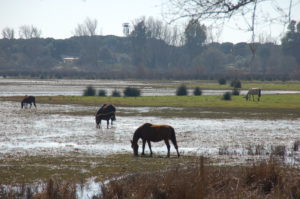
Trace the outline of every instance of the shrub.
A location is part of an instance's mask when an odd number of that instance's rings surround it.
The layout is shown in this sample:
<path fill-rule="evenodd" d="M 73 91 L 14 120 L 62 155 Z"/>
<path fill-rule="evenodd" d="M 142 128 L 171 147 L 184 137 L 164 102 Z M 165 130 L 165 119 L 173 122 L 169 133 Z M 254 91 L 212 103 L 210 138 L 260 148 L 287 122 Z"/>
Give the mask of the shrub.
<path fill-rule="evenodd" d="M 220 78 L 218 81 L 219 84 L 221 85 L 225 85 L 226 83 L 226 79 L 224 78 Z"/>
<path fill-rule="evenodd" d="M 98 95 L 99 96 L 106 96 L 107 94 L 105 90 L 99 90 Z"/>
<path fill-rule="evenodd" d="M 183 96 L 188 95 L 187 87 L 184 85 L 182 85 L 178 87 L 176 93 L 177 96 Z"/>
<path fill-rule="evenodd" d="M 272 146 L 271 149 L 271 156 L 274 155 L 272 156 L 277 156 L 284 157 L 285 155 L 286 147 L 282 145 L 278 145 L 280 146 Z"/>
<path fill-rule="evenodd" d="M 199 96 L 202 95 L 202 90 L 198 87 L 197 86 L 194 90 L 194 92 L 193 92 L 195 96 Z"/>
<path fill-rule="evenodd" d="M 116 89 L 112 92 L 112 96 L 115 97 L 120 97 L 121 95 L 121 93 L 117 90 Z"/>
<path fill-rule="evenodd" d="M 231 100 L 231 94 L 232 96 L 231 92 L 225 92 L 222 99 L 225 100 Z"/>
<path fill-rule="evenodd" d="M 141 89 L 131 87 L 127 87 L 125 88 L 123 94 L 124 92 L 124 96 L 129 97 L 135 97 L 140 96 L 141 91 L 139 90 Z"/>
<path fill-rule="evenodd" d="M 239 80 L 233 80 L 230 85 L 231 87 L 236 88 L 241 88 L 242 86 L 241 81 Z"/>
<path fill-rule="evenodd" d="M 232 92 L 232 95 L 237 96 L 241 95 L 240 94 L 240 93 L 239 89 L 235 88 L 234 88 Z"/>
<path fill-rule="evenodd" d="M 293 149 L 294 151 L 298 151 L 299 149 L 300 144 L 300 140 L 298 140 L 294 142 Z"/>
<path fill-rule="evenodd" d="M 87 86 L 87 87 L 84 91 L 83 95 L 86 96 L 95 96 L 96 94 L 96 90 L 92 87 L 94 86 Z"/>

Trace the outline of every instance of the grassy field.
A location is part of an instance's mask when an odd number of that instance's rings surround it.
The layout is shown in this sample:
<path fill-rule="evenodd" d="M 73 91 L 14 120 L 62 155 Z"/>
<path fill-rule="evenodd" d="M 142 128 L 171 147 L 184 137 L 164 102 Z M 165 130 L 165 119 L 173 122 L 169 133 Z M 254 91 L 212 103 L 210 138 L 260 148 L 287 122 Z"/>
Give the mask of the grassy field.
<path fill-rule="evenodd" d="M 243 90 L 247 90 L 250 88 L 260 88 L 264 90 L 292 90 L 299 91 L 300 89 L 300 82 L 298 81 L 286 81 L 288 82 L 276 81 L 269 82 L 267 81 L 241 81 Z M 209 82 L 207 83 L 194 81 L 196 82 L 189 82 L 185 85 L 189 88 L 192 88 L 199 87 L 203 89 L 227 89 L 231 90 L 233 88 L 231 87 L 230 86 L 230 82 L 229 82 L 225 85 L 219 85 L 218 83 L 214 82 Z"/>
<path fill-rule="evenodd" d="M 142 106 L 151 107 L 188 107 L 211 108 L 259 108 L 263 109 L 267 108 L 288 109 L 300 109 L 300 94 L 286 94 L 284 95 L 265 95 L 261 98 L 260 102 L 254 101 L 246 101 L 243 96 L 233 96 L 231 100 L 222 100 L 222 96 L 217 95 L 193 96 L 154 96 L 132 97 L 100 97 L 94 96 L 90 97 L 80 96 L 39 96 L 35 99 L 37 103 L 56 104 L 69 104 L 92 105 L 109 104 L 113 104 L 117 106 L 132 107 L 144 107 Z M 0 97 L 0 100 L 10 101 L 14 101 L 21 102 L 22 97 L 18 96 L 16 97 Z"/>

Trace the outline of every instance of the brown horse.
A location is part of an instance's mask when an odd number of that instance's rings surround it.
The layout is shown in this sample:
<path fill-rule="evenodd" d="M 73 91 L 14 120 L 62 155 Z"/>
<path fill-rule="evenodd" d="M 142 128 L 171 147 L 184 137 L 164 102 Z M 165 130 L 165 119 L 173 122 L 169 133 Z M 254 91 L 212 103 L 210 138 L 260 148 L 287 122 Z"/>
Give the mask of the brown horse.
<path fill-rule="evenodd" d="M 104 104 L 97 112 L 95 115 L 96 124 L 96 128 L 100 128 L 101 122 L 101 120 L 106 120 L 107 122 L 107 129 L 109 125 L 109 120 L 111 120 L 111 125 L 112 125 L 114 120 L 116 120 L 116 118 L 115 114 L 116 110 L 115 106 L 108 104 L 110 105 Z"/>
<path fill-rule="evenodd" d="M 30 104 L 30 109 L 32 107 L 32 103 L 35 107 L 36 109 L 35 97 L 33 96 L 25 96 L 21 102 L 21 108 L 27 108 L 27 105 Z"/>
<path fill-rule="evenodd" d="M 143 144 L 143 148 L 142 155 L 144 155 L 144 151 L 146 142 L 147 142 L 150 150 L 151 155 L 152 157 L 151 141 L 156 142 L 164 140 L 168 150 L 168 152 L 167 156 L 170 157 L 170 147 L 169 140 L 171 140 L 177 152 L 178 157 L 180 156 L 177 145 L 175 132 L 174 128 L 168 125 L 154 125 L 149 123 L 145 123 L 136 130 L 133 136 L 133 140 L 131 140 L 131 146 L 133 149 L 135 157 L 136 156 L 138 156 L 138 146 L 137 142 L 141 137 Z"/>

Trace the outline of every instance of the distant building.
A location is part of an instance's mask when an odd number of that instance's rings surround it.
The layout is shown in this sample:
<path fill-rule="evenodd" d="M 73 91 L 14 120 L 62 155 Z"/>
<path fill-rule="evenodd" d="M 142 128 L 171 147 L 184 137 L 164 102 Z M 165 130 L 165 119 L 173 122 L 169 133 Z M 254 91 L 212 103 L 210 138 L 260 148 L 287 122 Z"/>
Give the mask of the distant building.
<path fill-rule="evenodd" d="M 125 36 L 129 36 L 130 31 L 130 27 L 129 23 L 124 23 L 122 24 L 123 28 L 123 33 Z"/>
<path fill-rule="evenodd" d="M 80 59 L 77 57 L 66 56 L 62 58 L 64 63 L 74 63 L 72 62 L 76 61 Z"/>

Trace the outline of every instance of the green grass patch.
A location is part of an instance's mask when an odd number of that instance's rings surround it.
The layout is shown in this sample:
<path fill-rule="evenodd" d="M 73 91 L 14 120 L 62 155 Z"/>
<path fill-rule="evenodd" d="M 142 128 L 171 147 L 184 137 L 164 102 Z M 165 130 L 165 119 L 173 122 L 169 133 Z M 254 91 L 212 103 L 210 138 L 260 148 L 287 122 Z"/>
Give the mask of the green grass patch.
<path fill-rule="evenodd" d="M 140 107 L 146 106 L 147 107 L 189 107 L 212 108 L 263 108 L 296 109 L 300 108 L 300 94 L 287 94 L 285 95 L 266 95 L 262 96 L 260 102 L 254 101 L 246 101 L 243 96 L 233 96 L 232 100 L 226 101 L 222 100 L 222 96 L 218 95 L 190 96 L 155 96 L 133 97 L 101 97 L 93 96 L 89 97 L 83 96 L 54 96 L 50 97 L 40 96 L 37 97 L 37 103 L 56 104 L 71 104 L 90 105 L 94 105 L 98 106 L 105 103 L 108 104 L 113 104 L 117 106 Z M 10 101 L 20 101 L 22 97 L 1 97 L 0 99 Z"/>
<path fill-rule="evenodd" d="M 178 158 L 171 156 L 171 158 L 165 158 L 165 156 L 157 156 L 151 157 L 147 156 L 143 157 L 135 157 L 131 154 L 117 154 L 103 157 L 91 157 L 79 156 L 51 157 L 34 156 L 20 157 L 10 157 L 0 160 L 0 174 L 1 184 L 28 183 L 33 183 L 41 181 L 46 181 L 51 178 L 64 180 L 72 182 L 80 183 L 91 177 L 97 177 L 95 181 L 100 181 L 117 176 L 121 176 L 135 172 L 148 172 L 173 168 L 177 166 L 196 164 L 198 157 L 189 156 L 185 156 Z"/>

